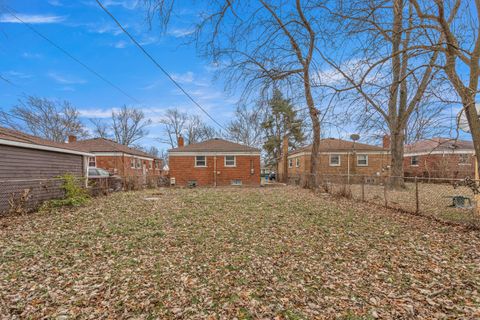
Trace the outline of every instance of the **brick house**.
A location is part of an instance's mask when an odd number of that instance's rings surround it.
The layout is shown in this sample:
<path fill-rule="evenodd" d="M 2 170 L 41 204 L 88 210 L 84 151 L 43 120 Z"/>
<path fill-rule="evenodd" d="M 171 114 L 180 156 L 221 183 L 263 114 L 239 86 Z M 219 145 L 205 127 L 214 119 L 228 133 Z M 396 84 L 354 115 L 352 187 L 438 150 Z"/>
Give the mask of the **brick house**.
<path fill-rule="evenodd" d="M 410 145 L 405 145 L 404 162 L 404 174 L 408 177 L 414 176 L 438 178 L 455 178 L 462 179 L 466 177 L 474 177 L 475 172 L 475 151 L 473 146 L 473 142 L 469 141 L 459 140 L 444 138 L 434 138 L 427 140 L 422 140 Z"/>
<path fill-rule="evenodd" d="M 201 186 L 214 186 L 243 185 L 256 186 L 260 185 L 260 150 L 255 148 L 217 138 L 194 144 L 184 146 L 183 139 L 181 136 L 178 142 L 179 147 L 168 150 L 169 154 L 169 171 L 171 183 L 180 186 L 196 185 Z"/>
<path fill-rule="evenodd" d="M 70 174 L 79 178 L 82 183 L 88 178 L 88 160 L 93 154 L 64 143 L 57 143 L 18 131 L 0 127 L 0 213 L 10 210 L 10 200 L 18 199 L 24 195 L 26 209 L 32 209 L 40 205 L 43 201 L 63 197 L 65 192 L 62 187 L 63 181 L 59 177 L 65 174 Z"/>
<path fill-rule="evenodd" d="M 318 173 L 329 175 L 352 175 L 381 176 L 389 174 L 390 162 L 390 153 L 388 148 L 334 138 L 320 139 L 319 150 L 319 164 Z M 285 181 L 285 169 L 289 178 L 297 178 L 310 172 L 310 159 L 312 146 L 310 145 L 288 152 L 286 152 L 285 142 L 282 153 L 287 154 L 287 164 L 285 164 L 285 158 L 283 155 L 279 162 L 279 177 L 280 181 Z"/>
<path fill-rule="evenodd" d="M 89 167 L 95 167 L 102 168 L 112 173 L 123 177 L 144 176 L 160 176 L 162 172 L 163 163 L 161 159 L 157 159 L 142 151 L 119 144 L 111 140 L 103 138 L 97 138 L 77 141 L 75 137 L 71 136 L 67 145 L 79 147 L 95 155 L 89 158 Z"/>

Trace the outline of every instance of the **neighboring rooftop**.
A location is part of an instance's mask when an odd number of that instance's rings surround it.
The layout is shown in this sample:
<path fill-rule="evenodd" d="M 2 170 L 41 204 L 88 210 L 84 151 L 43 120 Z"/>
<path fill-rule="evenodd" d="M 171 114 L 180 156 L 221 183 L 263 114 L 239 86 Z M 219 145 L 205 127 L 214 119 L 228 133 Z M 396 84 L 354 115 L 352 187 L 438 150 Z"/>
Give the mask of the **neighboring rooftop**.
<path fill-rule="evenodd" d="M 418 141 L 418 142 L 405 146 L 405 153 L 428 153 L 434 151 L 446 151 L 450 152 L 456 150 L 474 150 L 473 141 L 460 140 L 449 138 L 445 138 L 435 137 L 435 138 Z"/>
<path fill-rule="evenodd" d="M 260 150 L 252 147 L 218 138 L 215 138 L 210 140 L 175 148 L 168 150 L 170 152 L 260 152 Z"/>
<path fill-rule="evenodd" d="M 104 138 L 94 138 L 92 139 L 80 140 L 73 142 L 68 143 L 68 145 L 79 147 L 93 153 L 98 152 L 121 152 L 132 155 L 150 158 L 156 158 L 151 155 L 147 153 L 118 143 L 112 140 Z"/>
<path fill-rule="evenodd" d="M 341 152 L 350 151 L 355 147 L 355 151 L 377 151 L 381 152 L 384 151 L 388 151 L 388 149 L 385 149 L 379 146 L 372 145 L 356 142 L 339 139 L 333 138 L 327 138 L 325 139 L 321 139 L 319 145 L 319 152 L 333 152 L 337 151 Z M 302 147 L 288 153 L 291 155 L 303 152 L 311 152 L 312 148 L 312 144 Z"/>
<path fill-rule="evenodd" d="M 58 152 L 63 152 L 72 153 L 70 152 L 88 153 L 88 151 L 80 146 L 76 146 L 64 143 L 60 143 L 52 141 L 35 136 L 19 131 L 2 127 L 0 127 L 0 140 L 5 140 L 16 143 L 27 144 L 31 146 L 31 147 L 35 146 L 59 149 Z"/>

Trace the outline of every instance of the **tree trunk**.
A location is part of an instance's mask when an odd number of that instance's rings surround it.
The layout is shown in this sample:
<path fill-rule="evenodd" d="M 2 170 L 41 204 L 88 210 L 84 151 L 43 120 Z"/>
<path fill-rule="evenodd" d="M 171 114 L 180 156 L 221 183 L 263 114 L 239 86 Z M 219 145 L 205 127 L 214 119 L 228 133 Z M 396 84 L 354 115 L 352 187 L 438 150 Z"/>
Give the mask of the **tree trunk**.
<path fill-rule="evenodd" d="M 404 147 L 404 143 L 405 139 L 404 130 L 400 130 L 392 133 L 391 138 L 391 157 L 390 188 L 404 188 L 404 181 L 403 177 L 404 173 L 403 169 Z"/>
<path fill-rule="evenodd" d="M 463 99 L 463 105 L 468 122 L 473 142 L 477 159 L 480 159 L 480 120 L 477 113 L 475 103 L 475 95 L 467 94 L 469 95 L 464 95 Z M 480 161 L 476 162 L 480 164 Z"/>
<path fill-rule="evenodd" d="M 314 102 L 311 91 L 309 71 L 307 68 L 304 72 L 304 85 L 306 101 L 307 105 L 309 109 L 309 114 L 312 122 L 313 136 L 312 148 L 311 152 L 311 156 L 310 177 L 307 177 L 306 182 L 306 188 L 315 188 L 316 175 L 318 174 L 319 162 L 319 157 L 318 150 L 319 152 L 320 134 L 320 123 L 317 109 L 315 107 Z"/>

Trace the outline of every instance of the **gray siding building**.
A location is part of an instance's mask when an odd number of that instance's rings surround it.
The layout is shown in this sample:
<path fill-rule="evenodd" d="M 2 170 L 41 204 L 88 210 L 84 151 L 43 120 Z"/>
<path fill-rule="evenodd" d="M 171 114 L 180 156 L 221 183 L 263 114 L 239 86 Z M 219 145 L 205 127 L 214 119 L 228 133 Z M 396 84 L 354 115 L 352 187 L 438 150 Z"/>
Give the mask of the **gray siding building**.
<path fill-rule="evenodd" d="M 25 195 L 25 208 L 35 208 L 46 200 L 62 197 L 64 193 L 62 187 L 62 180 L 58 178 L 64 174 L 69 173 L 78 177 L 88 177 L 88 157 L 93 157 L 94 155 L 64 143 L 57 143 L 16 131 L 0 127 L 0 214 L 9 211 L 12 206 L 12 201 L 20 201 L 21 197 Z"/>

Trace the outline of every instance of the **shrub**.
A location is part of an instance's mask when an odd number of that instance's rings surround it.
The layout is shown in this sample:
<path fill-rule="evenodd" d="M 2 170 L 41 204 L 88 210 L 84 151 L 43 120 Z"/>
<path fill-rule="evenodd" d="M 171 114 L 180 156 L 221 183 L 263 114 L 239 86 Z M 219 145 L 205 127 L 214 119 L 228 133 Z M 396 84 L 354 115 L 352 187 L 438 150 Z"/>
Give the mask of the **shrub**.
<path fill-rule="evenodd" d="M 60 177 L 63 181 L 62 187 L 65 192 L 65 195 L 63 199 L 57 199 L 48 201 L 41 207 L 46 208 L 53 207 L 72 206 L 76 207 L 85 204 L 89 200 L 89 196 L 86 190 L 81 185 L 76 177 L 71 174 L 67 173 Z"/>
<path fill-rule="evenodd" d="M 8 201 L 10 207 L 9 212 L 15 214 L 21 214 L 29 212 L 28 211 L 27 201 L 31 198 L 31 190 L 29 189 L 24 189 L 22 193 L 16 194 L 17 193 L 12 193 Z"/>

